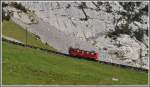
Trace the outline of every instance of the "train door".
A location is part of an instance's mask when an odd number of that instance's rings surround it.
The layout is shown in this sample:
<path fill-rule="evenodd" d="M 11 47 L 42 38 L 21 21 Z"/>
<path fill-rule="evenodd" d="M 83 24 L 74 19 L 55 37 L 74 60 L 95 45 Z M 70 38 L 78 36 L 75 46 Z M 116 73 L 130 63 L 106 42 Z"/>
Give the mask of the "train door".
<path fill-rule="evenodd" d="M 100 61 L 105 61 L 106 59 L 106 53 L 103 49 L 99 48 L 99 55 L 100 53 L 99 57 Z"/>

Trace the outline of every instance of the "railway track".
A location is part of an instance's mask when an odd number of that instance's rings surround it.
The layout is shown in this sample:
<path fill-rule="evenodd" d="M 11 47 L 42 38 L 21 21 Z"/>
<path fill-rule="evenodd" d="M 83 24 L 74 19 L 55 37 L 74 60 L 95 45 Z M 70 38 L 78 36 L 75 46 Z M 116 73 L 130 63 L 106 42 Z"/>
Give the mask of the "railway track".
<path fill-rule="evenodd" d="M 71 57 L 72 57 L 74 56 L 71 56 L 67 54 L 65 54 L 58 52 L 43 48 L 35 46 L 30 45 L 26 45 L 26 44 L 13 41 L 3 38 L 2 37 L 2 41 L 17 45 L 25 47 L 39 50 L 44 51 L 49 53 L 60 54 L 58 55 L 63 55 Z M 98 63 L 112 65 L 118 67 L 126 68 L 138 71 L 148 72 L 148 69 L 145 69 L 143 68 L 130 66 L 119 64 L 108 62 L 103 61 L 99 61 L 91 60 L 92 61 L 98 62 Z M 75 57 L 76 58 L 82 58 L 80 57 Z M 87 59 L 85 60 L 89 60 L 91 59 Z M 81 59 L 86 59 L 84 58 L 83 58 Z"/>

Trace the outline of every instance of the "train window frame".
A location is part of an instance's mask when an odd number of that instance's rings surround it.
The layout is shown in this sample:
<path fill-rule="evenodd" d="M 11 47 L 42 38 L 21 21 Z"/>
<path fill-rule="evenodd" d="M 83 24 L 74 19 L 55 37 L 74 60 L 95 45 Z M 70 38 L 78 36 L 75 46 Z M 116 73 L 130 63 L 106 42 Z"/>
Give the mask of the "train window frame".
<path fill-rule="evenodd" d="M 92 52 L 91 55 L 95 55 L 96 54 Z"/>

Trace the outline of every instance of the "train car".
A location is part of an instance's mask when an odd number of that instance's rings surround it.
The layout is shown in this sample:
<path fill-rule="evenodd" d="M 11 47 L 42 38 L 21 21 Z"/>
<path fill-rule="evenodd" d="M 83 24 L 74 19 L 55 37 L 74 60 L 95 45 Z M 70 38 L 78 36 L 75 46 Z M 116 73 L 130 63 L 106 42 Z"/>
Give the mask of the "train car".
<path fill-rule="evenodd" d="M 69 55 L 76 57 L 80 57 L 88 59 L 97 60 L 97 62 L 99 57 L 98 53 L 94 52 L 86 51 L 75 48 L 69 48 Z"/>

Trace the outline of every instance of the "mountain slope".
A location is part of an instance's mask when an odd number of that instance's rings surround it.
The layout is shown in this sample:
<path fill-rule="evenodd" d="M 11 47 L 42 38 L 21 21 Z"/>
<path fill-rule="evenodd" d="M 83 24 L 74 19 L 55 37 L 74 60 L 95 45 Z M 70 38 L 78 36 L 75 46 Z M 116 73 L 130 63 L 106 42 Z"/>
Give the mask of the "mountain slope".
<path fill-rule="evenodd" d="M 40 47 L 49 49 L 54 50 L 56 50 L 48 45 L 46 45 L 46 44 L 41 42 L 40 38 L 36 35 L 32 33 L 28 32 L 25 31 L 22 27 L 18 25 L 14 22 L 11 20 L 7 21 L 3 21 L 2 26 L 3 31 L 2 35 L 12 38 L 13 38 L 23 43 L 26 43 L 27 41 L 27 44 Z"/>
<path fill-rule="evenodd" d="M 12 16 L 13 21 L 20 25 L 29 31 L 37 35 L 41 38 L 42 42 L 47 43 L 51 46 L 58 50 L 59 52 L 66 53 L 68 52 L 68 48 L 71 47 L 78 48 L 86 50 L 95 51 L 101 53 L 100 60 L 110 62 L 119 63 L 132 66 L 145 68 L 148 69 L 148 47 L 149 49 L 148 42 L 148 27 L 149 29 L 148 22 L 148 2 L 95 2 L 45 2 L 40 2 L 20 2 L 19 7 L 21 3 L 24 7 L 30 11 L 25 12 L 16 6 L 16 3 L 12 3 L 4 9 L 7 12 L 13 12 L 11 18 Z M 35 19 L 37 22 L 33 22 Z M 104 50 L 106 47 L 108 50 Z"/>
<path fill-rule="evenodd" d="M 65 84 L 65 85 L 72 84 L 70 85 L 77 84 L 88 84 L 101 84 L 105 85 L 112 84 L 118 85 L 116 84 L 124 84 L 122 85 L 129 84 L 135 84 L 133 85 L 141 84 L 139 85 L 145 84 L 146 86 L 148 79 L 148 74 L 144 72 L 139 72 L 132 70 L 124 69 L 110 65 L 100 64 L 96 62 L 79 59 L 73 59 L 73 58 L 55 54 L 51 53 L 47 53 L 39 50 L 28 48 L 26 48 L 8 43 L 3 41 L 3 85 L 10 84 L 16 85 L 31 84 L 37 85 L 38 84 L 42 85 L 47 84 L 45 85 L 52 84 L 58 84 L 56 85 Z M 114 77 L 119 79 L 119 81 L 113 81 L 112 78 Z"/>

